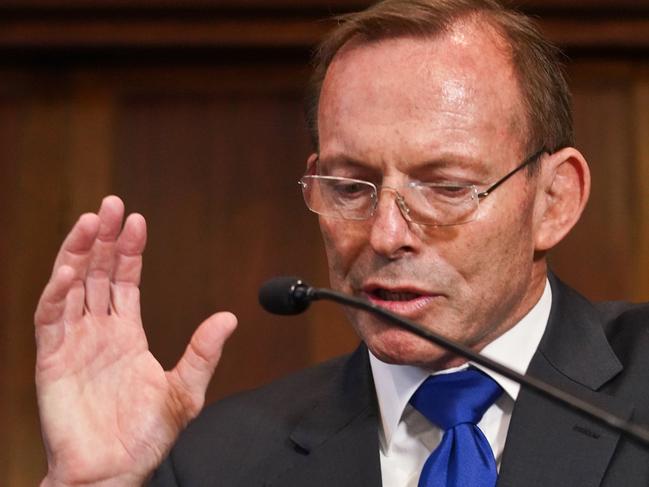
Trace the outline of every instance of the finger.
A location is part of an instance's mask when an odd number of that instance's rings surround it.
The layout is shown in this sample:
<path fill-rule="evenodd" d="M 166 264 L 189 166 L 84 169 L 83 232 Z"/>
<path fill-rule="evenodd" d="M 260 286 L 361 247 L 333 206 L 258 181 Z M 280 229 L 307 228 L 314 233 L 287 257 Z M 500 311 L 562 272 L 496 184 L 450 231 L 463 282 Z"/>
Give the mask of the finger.
<path fill-rule="evenodd" d="M 75 282 L 79 283 L 74 269 L 66 264 L 58 268 L 46 286 L 40 298 L 34 317 L 36 342 L 39 354 L 51 352 L 59 347 L 64 337 L 64 322 L 63 317 L 65 312 L 68 295 Z"/>
<path fill-rule="evenodd" d="M 100 223 L 98 233 L 91 250 L 90 260 L 88 266 L 85 285 L 86 291 L 85 295 L 87 308 L 93 315 L 102 316 L 108 313 L 110 298 L 110 277 L 114 263 L 116 242 L 121 228 L 124 212 L 124 204 L 117 196 L 107 196 L 102 202 L 98 214 Z"/>
<path fill-rule="evenodd" d="M 82 281 L 76 278 L 72 283 L 66 298 L 65 306 L 63 316 L 64 323 L 75 323 L 82 319 L 84 311 L 85 297 L 85 289 Z"/>
<path fill-rule="evenodd" d="M 194 334 L 183 356 L 170 374 L 177 379 L 171 382 L 176 386 L 176 396 L 186 409 L 190 417 L 195 416 L 203 406 L 205 393 L 208 384 L 220 359 L 224 344 L 236 327 L 237 319 L 232 313 L 222 312 L 212 316 L 202 323 Z"/>
<path fill-rule="evenodd" d="M 59 322 L 62 318 L 65 306 L 66 297 L 71 286 L 76 277 L 75 271 L 71 266 L 63 265 L 58 268 L 46 286 L 39 300 L 34 317 L 35 326 L 40 326 L 52 324 Z"/>
<path fill-rule="evenodd" d="M 87 265 L 91 250 L 99 229 L 99 219 L 97 215 L 92 213 L 82 214 L 66 237 L 58 253 L 53 267 L 52 276 L 56 274 L 57 270 L 62 266 L 68 266 L 75 270 L 76 276 L 82 278 L 86 275 Z"/>
<path fill-rule="evenodd" d="M 146 223 L 144 217 L 139 214 L 130 214 L 117 241 L 115 263 L 111 280 L 111 286 L 112 306 L 117 314 L 127 319 L 140 322 L 140 299 L 139 286 L 142 268 L 142 256 L 146 243 Z"/>

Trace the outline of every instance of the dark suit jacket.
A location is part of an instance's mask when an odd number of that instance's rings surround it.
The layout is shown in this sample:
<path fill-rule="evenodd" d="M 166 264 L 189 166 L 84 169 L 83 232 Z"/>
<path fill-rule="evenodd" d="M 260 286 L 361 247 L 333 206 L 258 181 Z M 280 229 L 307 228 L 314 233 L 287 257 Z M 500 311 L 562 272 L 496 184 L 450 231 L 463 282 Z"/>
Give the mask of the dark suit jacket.
<path fill-rule="evenodd" d="M 361 346 L 355 353 L 304 371 L 260 389 L 232 397 L 207 408 L 185 431 L 151 482 L 156 486 L 279 486 L 286 487 L 381 486 L 378 433 L 378 410 L 366 349 Z M 649 425 L 649 305 L 610 303 L 595 306 L 551 276 L 553 303 L 547 330 L 530 365 L 529 373 L 621 416 Z M 503 455 L 498 484 L 503 487 L 576 487 L 613 486 L 618 487 L 649 486 L 649 450 L 568 409 L 522 389 L 516 402 Z"/>

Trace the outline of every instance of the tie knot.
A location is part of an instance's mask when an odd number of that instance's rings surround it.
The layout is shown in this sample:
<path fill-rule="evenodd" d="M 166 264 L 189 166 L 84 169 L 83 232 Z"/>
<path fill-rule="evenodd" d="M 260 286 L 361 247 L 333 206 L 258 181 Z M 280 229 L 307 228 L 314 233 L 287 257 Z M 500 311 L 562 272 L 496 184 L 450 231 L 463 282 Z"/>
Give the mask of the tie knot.
<path fill-rule="evenodd" d="M 468 423 L 477 424 L 487 410 L 500 395 L 502 391 L 501 387 L 487 375 L 476 369 L 471 368 L 458 372 L 432 376 L 425 380 L 413 395 L 409 403 L 429 420 L 444 430 L 447 430 L 461 423 Z"/>

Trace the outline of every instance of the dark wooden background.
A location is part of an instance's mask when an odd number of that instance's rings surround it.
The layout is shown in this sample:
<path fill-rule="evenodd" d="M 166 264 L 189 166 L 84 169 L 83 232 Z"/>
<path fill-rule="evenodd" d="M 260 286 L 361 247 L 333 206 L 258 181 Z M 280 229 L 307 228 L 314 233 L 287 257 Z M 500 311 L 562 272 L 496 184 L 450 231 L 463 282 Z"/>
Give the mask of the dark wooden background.
<path fill-rule="evenodd" d="M 310 49 L 332 25 L 323 18 L 368 4 L 359 0 L 3 0 L 0 6 L 0 274 L 0 427 L 4 446 L 0 455 L 0 485 L 34 486 L 45 472 L 33 383 L 34 348 L 31 315 L 61 239 L 80 213 L 95 209 L 105 193 L 122 195 L 129 210 L 143 212 L 150 226 L 143 285 L 143 315 L 153 351 L 167 367 L 175 363 L 197 323 L 217 309 L 232 309 L 240 318 L 240 327 L 230 344 L 208 394 L 210 400 L 266 382 L 285 373 L 352 349 L 357 341 L 337 308 L 322 303 L 300 318 L 277 318 L 264 314 L 256 303 L 257 288 L 266 277 L 293 272 L 323 286 L 328 281 L 316 221 L 303 207 L 297 183 L 310 149 L 302 115 L 303 87 L 308 76 Z M 594 299 L 649 300 L 649 2 L 645 0 L 529 0 L 518 5 L 541 18 L 542 29 L 566 50 L 580 147 L 593 166 L 593 197 L 580 226 L 553 255 L 554 267 L 563 278 Z"/>

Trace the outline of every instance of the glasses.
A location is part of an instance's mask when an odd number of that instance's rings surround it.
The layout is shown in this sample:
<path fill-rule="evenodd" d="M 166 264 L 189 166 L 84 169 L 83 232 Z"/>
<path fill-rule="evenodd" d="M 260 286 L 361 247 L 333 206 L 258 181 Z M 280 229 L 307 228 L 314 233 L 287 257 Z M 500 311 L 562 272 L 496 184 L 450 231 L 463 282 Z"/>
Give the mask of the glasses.
<path fill-rule="evenodd" d="M 543 149 L 533 154 L 512 170 L 480 193 L 477 186 L 473 184 L 451 183 L 428 183 L 417 181 L 411 181 L 401 190 L 386 186 L 379 186 L 367 181 L 343 177 L 314 175 L 304 175 L 299 182 L 307 207 L 314 213 L 327 217 L 348 220 L 365 221 L 375 214 L 381 191 L 388 190 L 394 192 L 397 205 L 406 220 L 418 224 L 434 226 L 447 226 L 467 223 L 474 220 L 477 214 L 479 202 L 519 171 L 538 159 L 547 150 Z"/>

